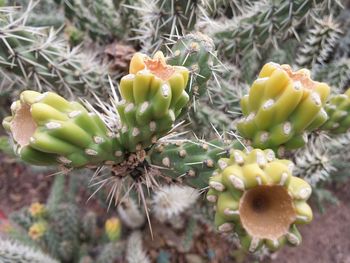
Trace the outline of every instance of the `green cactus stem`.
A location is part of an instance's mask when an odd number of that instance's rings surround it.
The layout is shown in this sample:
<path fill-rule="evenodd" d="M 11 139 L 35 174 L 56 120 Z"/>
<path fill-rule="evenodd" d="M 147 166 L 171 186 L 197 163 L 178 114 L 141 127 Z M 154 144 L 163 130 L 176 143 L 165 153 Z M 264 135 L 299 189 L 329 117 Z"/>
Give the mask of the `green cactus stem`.
<path fill-rule="evenodd" d="M 123 100 L 117 104 L 117 109 L 123 126 L 118 134 L 120 141 L 124 148 L 130 152 L 147 148 L 161 137 L 171 130 L 176 119 L 189 100 L 189 97 L 185 90 L 186 85 L 189 77 L 189 71 L 184 67 L 166 65 L 164 55 L 158 51 L 152 59 L 145 55 L 137 52 L 133 57 L 130 64 L 130 73 L 121 79 L 119 91 Z"/>
<path fill-rule="evenodd" d="M 149 155 L 149 163 L 158 167 L 162 167 L 161 171 L 163 175 L 186 184 L 190 186 L 198 189 L 207 187 L 208 185 L 209 178 L 219 164 L 217 160 L 228 155 L 228 149 L 233 148 L 241 149 L 242 147 L 237 141 L 231 142 L 226 142 L 219 140 L 214 140 L 209 142 L 197 141 L 185 141 L 172 144 L 158 144 L 153 147 Z"/>
<path fill-rule="evenodd" d="M 274 63 L 268 63 L 262 69 L 257 80 L 255 80 L 250 89 L 249 94 L 244 96 L 241 100 L 241 106 L 244 117 L 237 124 L 237 129 L 243 137 L 250 141 L 251 145 L 258 148 L 263 149 L 271 148 L 277 151 L 284 148 L 289 149 L 296 149 L 304 145 L 306 140 L 305 136 L 306 132 L 314 130 L 321 126 L 327 119 L 327 114 L 323 107 L 331 90 L 327 84 L 314 81 L 310 78 L 310 73 L 307 69 L 302 69 L 295 72 L 287 65 L 281 65 Z"/>
<path fill-rule="evenodd" d="M 56 165 L 60 164 L 67 167 L 81 167 L 89 165 L 98 165 L 105 162 L 120 163 L 123 159 L 123 151 L 117 139 L 97 114 L 89 112 L 79 103 L 74 101 L 70 102 L 53 92 L 47 92 L 42 94 L 38 92 L 28 90 L 21 93 L 20 99 L 11 105 L 12 115 L 3 119 L 3 126 L 11 135 L 14 141 L 18 155 L 25 161 L 37 165 Z"/>
<path fill-rule="evenodd" d="M 325 106 L 325 109 L 329 117 L 329 119 L 319 128 L 322 130 L 326 130 L 331 133 L 338 134 L 347 132 L 350 127 L 350 118 L 349 114 L 350 108 L 350 88 L 343 94 L 339 94 L 331 97 L 329 101 Z"/>
<path fill-rule="evenodd" d="M 30 87 L 39 91 L 42 91 L 44 87 L 49 89 L 71 97 L 76 96 L 84 96 L 95 93 L 101 96 L 108 96 L 108 89 L 104 88 L 108 85 L 108 72 L 107 65 L 102 65 L 96 62 L 93 56 L 89 56 L 81 52 L 79 48 L 70 49 L 65 41 L 59 35 L 56 30 L 39 27 L 31 27 L 26 25 L 27 16 L 29 12 L 26 12 L 16 19 L 17 14 L 14 10 L 10 12 L 6 9 L 2 10 L 0 7 L 0 23 L 1 27 L 0 42 L 0 66 L 5 72 L 18 75 Z"/>
<path fill-rule="evenodd" d="M 301 237 L 295 225 L 309 223 L 312 219 L 312 211 L 306 202 L 312 191 L 310 185 L 303 180 L 292 175 L 293 163 L 287 160 L 276 159 L 273 150 L 253 150 L 248 153 L 233 149 L 229 158 L 220 158 L 221 166 L 213 173 L 209 183 L 211 188 L 207 194 L 207 201 L 216 204 L 215 223 L 219 231 L 224 232 L 234 231 L 239 236 L 242 247 L 251 252 L 255 252 L 265 244 L 272 251 L 278 250 L 286 243 L 298 246 L 301 242 Z"/>
<path fill-rule="evenodd" d="M 186 35 L 178 39 L 176 43 L 172 46 L 170 55 L 167 60 L 168 63 L 172 65 L 181 65 L 188 68 L 190 70 L 191 76 L 190 80 L 187 86 L 186 90 L 189 94 L 191 99 L 195 96 L 197 97 L 201 96 L 205 94 L 207 90 L 207 83 L 212 76 L 214 72 L 214 65 L 216 64 L 217 60 L 215 53 L 215 47 L 213 41 L 207 36 L 198 32 L 197 33 L 191 34 Z"/>

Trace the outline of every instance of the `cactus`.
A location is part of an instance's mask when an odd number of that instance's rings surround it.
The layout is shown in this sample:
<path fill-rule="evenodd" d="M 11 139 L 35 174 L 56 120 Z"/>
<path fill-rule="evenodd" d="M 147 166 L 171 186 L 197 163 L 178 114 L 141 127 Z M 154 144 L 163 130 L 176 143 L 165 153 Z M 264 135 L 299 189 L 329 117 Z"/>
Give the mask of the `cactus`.
<path fill-rule="evenodd" d="M 297 28 L 306 21 L 314 18 L 311 14 L 317 11 L 319 15 L 320 10 L 326 10 L 327 1 L 300 0 L 292 1 L 276 1 L 271 0 L 263 2 L 257 1 L 248 8 L 244 15 L 224 20 L 215 21 L 206 17 L 204 22 L 208 25 L 205 32 L 216 41 L 218 50 L 220 50 L 220 57 L 224 57 L 231 60 L 237 59 L 246 55 L 253 50 L 260 56 L 263 54 L 263 51 L 268 51 L 272 46 L 277 47 L 280 40 L 294 37 L 298 40 Z"/>
<path fill-rule="evenodd" d="M 288 149 L 295 149 L 305 145 L 305 132 L 314 130 L 322 125 L 327 119 L 327 114 L 323 107 L 329 94 L 330 90 L 327 84 L 314 81 L 310 78 L 309 70 L 303 69 L 293 72 L 288 65 L 280 65 L 273 63 L 268 63 L 262 69 L 257 80 L 255 80 L 249 91 L 249 94 L 244 96 L 241 100 L 241 106 L 244 117 L 237 124 L 237 129 L 243 137 L 251 141 L 252 146 L 262 149 L 271 148 L 276 151 L 282 151 L 282 146 Z"/>
<path fill-rule="evenodd" d="M 215 70 L 214 66 L 218 62 L 215 53 L 215 47 L 213 41 L 207 36 L 198 32 L 193 34 L 189 34 L 179 38 L 172 47 L 170 56 L 167 58 L 167 62 L 172 65 L 181 65 L 186 67 L 190 70 L 191 76 L 190 80 L 188 83 L 186 90 L 189 94 L 191 99 L 195 96 L 201 96 L 205 94 L 207 90 L 207 83 L 212 76 Z"/>
<path fill-rule="evenodd" d="M 128 32 L 125 28 L 125 24 L 122 23 L 122 18 L 113 5 L 112 1 L 94 0 L 66 0 L 65 4 L 66 6 L 66 15 L 76 26 L 79 30 L 88 32 L 89 35 L 93 40 L 104 43 L 109 42 L 115 38 L 119 39 L 122 38 L 125 33 Z"/>
<path fill-rule="evenodd" d="M 109 218 L 105 223 L 105 231 L 108 238 L 111 242 L 115 242 L 116 241 L 120 238 L 121 232 L 121 224 L 120 220 L 116 217 L 111 217 L 113 218 Z"/>
<path fill-rule="evenodd" d="M 325 109 L 329 117 L 329 119 L 319 128 L 322 130 L 326 130 L 331 133 L 338 134 L 347 132 L 350 127 L 350 116 L 348 115 L 350 110 L 350 87 L 344 94 L 340 94 L 332 96 L 325 106 Z"/>
<path fill-rule="evenodd" d="M 192 30 L 196 22 L 197 15 L 200 4 L 199 1 L 189 0 L 190 1 L 182 0 L 175 0 L 171 1 L 163 0 L 140 0 L 137 4 L 131 5 L 124 5 L 131 10 L 135 10 L 136 13 L 134 18 L 134 28 L 131 30 L 135 32 L 136 36 L 131 38 L 133 40 L 138 40 L 141 44 L 142 51 L 147 52 L 151 52 L 160 48 L 166 38 L 172 39 L 176 36 L 185 34 Z"/>
<path fill-rule="evenodd" d="M 96 62 L 94 56 L 89 56 L 81 52 L 79 48 L 69 49 L 67 44 L 54 29 L 48 30 L 44 28 L 25 26 L 26 19 L 31 7 L 17 19 L 13 18 L 18 14 L 13 10 L 7 14 L 8 8 L 0 9 L 0 23 L 2 27 L 0 38 L 0 67 L 5 71 L 20 76 L 27 86 L 31 86 L 40 91 L 45 87 L 57 92 L 64 93 L 69 96 L 86 96 L 95 93 L 101 96 L 106 96 L 109 90 L 104 87 L 108 85 L 107 67 Z"/>
<path fill-rule="evenodd" d="M 316 19 L 314 29 L 310 30 L 310 34 L 305 41 L 305 43 L 299 51 L 298 56 L 296 60 L 298 66 L 305 67 L 309 67 L 314 65 L 312 64 L 324 64 L 331 56 L 337 44 L 342 32 L 339 25 L 332 20 L 332 16 L 323 20 Z"/>
<path fill-rule="evenodd" d="M 201 141 L 185 141 L 174 144 L 158 144 L 154 146 L 150 155 L 150 163 L 159 167 L 162 167 L 162 174 L 176 181 L 182 182 L 190 186 L 198 189 L 203 188 L 208 186 L 208 180 L 212 173 L 216 168 L 219 158 L 227 156 L 227 149 L 231 148 L 233 144 L 235 148 L 243 147 L 237 142 L 232 142 L 228 143 L 218 140 L 214 140 L 209 142 Z"/>
<path fill-rule="evenodd" d="M 67 167 L 80 167 L 88 165 L 96 165 L 106 161 L 121 162 L 123 154 L 117 141 L 104 123 L 97 114 L 88 112 L 80 103 L 74 102 L 69 102 L 60 96 L 52 92 L 42 93 L 28 90 L 21 93 L 20 100 L 13 103 L 11 107 L 12 115 L 4 119 L 3 125 L 7 131 L 11 134 L 16 145 L 18 154 L 23 160 L 36 165 L 56 165 L 60 164 Z"/>
<path fill-rule="evenodd" d="M 123 100 L 117 104 L 117 109 L 123 126 L 120 132 L 120 141 L 124 148 L 131 152 L 135 152 L 136 149 L 146 148 L 155 142 L 172 128 L 177 116 L 178 116 L 189 99 L 188 95 L 185 90 L 189 74 L 186 68 L 178 66 L 171 66 L 166 64 L 165 59 L 162 53 L 158 51 L 152 59 L 141 53 L 136 53 L 133 57 L 130 63 L 130 73 L 122 78 L 120 82 L 120 93 Z"/>
<path fill-rule="evenodd" d="M 209 183 L 211 188 L 207 194 L 207 200 L 216 204 L 215 223 L 219 231 L 226 232 L 235 231 L 240 238 L 241 244 L 248 251 L 253 252 L 265 245 L 272 250 L 277 250 L 287 242 L 292 245 L 300 245 L 301 237 L 295 225 L 309 223 L 312 219 L 312 211 L 306 202 L 312 191 L 310 185 L 300 178 L 292 176 L 293 163 L 287 160 L 276 159 L 273 150 L 253 150 L 247 153 L 233 149 L 229 158 L 223 158 L 219 160 L 220 166 L 213 174 Z"/>
<path fill-rule="evenodd" d="M 31 247 L 25 246 L 12 241 L 4 240 L 0 240 L 0 261 L 4 263 L 11 263 L 15 262 L 28 263 L 40 263 L 44 262 L 47 263 L 57 263 L 59 262 L 55 260 L 49 256 L 38 250 Z"/>

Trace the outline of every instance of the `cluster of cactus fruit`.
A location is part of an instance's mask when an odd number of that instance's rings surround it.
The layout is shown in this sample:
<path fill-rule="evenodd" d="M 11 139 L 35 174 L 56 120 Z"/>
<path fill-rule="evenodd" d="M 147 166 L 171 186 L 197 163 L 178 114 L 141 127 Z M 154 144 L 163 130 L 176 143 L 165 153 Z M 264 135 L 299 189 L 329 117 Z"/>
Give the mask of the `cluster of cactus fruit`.
<path fill-rule="evenodd" d="M 28 90 L 21 93 L 20 99 L 11 105 L 12 115 L 4 119 L 3 126 L 11 134 L 18 156 L 29 163 L 37 165 L 58 165 L 67 168 L 88 168 L 106 165 L 113 169 L 124 165 L 123 176 L 132 175 L 136 168 L 144 173 L 152 172 L 149 167 L 158 168 L 163 178 L 184 183 L 196 188 L 211 187 L 207 194 L 208 201 L 216 204 L 215 223 L 220 231 L 234 231 L 240 237 L 242 246 L 252 253 L 264 245 L 274 251 L 286 244 L 297 245 L 302 241 L 296 225 L 312 221 L 312 211 L 305 201 L 311 196 L 311 187 L 303 179 L 293 176 L 293 162 L 275 158 L 287 150 L 298 149 L 304 145 L 308 133 L 315 130 L 328 130 L 332 133 L 346 132 L 350 125 L 347 114 L 349 110 L 348 93 L 334 96 L 328 101 L 330 89 L 327 84 L 313 81 L 308 70 L 304 69 L 293 72 L 289 66 L 270 63 L 265 65 L 245 96 L 241 99 L 242 119 L 237 122 L 237 129 L 247 145 L 243 145 L 239 139 L 229 140 L 219 139 L 211 141 L 199 140 L 167 140 L 168 134 L 189 109 L 189 101 L 196 96 L 202 96 L 206 93 L 208 81 L 215 70 L 216 57 L 213 42 L 203 34 L 192 34 L 181 38 L 173 46 L 168 58 L 161 52 L 156 52 L 152 58 L 140 53 L 135 54 L 130 63 L 129 74 L 121 78 L 118 92 L 113 90 L 112 105 L 101 104 L 103 114 L 85 104 L 67 100 L 53 92 L 40 93 Z M 105 225 L 110 240 L 119 239 L 118 221 L 112 220 Z"/>

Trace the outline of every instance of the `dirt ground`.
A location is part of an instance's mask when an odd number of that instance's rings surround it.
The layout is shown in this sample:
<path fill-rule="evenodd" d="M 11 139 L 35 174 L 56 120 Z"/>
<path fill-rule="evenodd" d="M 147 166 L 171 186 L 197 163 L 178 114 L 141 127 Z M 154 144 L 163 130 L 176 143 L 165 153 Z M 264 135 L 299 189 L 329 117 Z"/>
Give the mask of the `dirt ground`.
<path fill-rule="evenodd" d="M 311 225 L 300 227 L 303 237 L 303 242 L 301 246 L 297 248 L 286 248 L 267 259 L 263 260 L 264 263 L 315 263 L 350 263 L 350 190 L 350 181 L 348 183 L 332 187 L 332 191 L 336 194 L 340 201 L 338 206 L 334 205 L 328 206 L 325 214 L 320 214 L 316 208 L 314 208 L 315 219 Z M 47 172 L 43 173 L 39 170 L 31 170 L 26 166 L 15 163 L 12 159 L 0 154 L 0 213 L 7 214 L 24 206 L 29 204 L 34 201 L 39 201 L 44 202 L 48 194 L 53 177 L 47 177 Z M 211 249 L 233 255 L 227 246 L 227 242 L 220 236 L 203 230 L 194 244 L 193 249 L 199 254 L 207 246 L 211 246 Z M 237 252 L 235 260 L 229 259 L 228 255 L 219 255 L 220 260 L 216 259 L 209 262 L 215 263 L 224 262 L 258 262 L 257 260 L 249 258 L 244 260 L 241 254 Z M 184 254 L 179 254 L 175 258 L 181 258 L 180 262 L 189 262 L 184 258 Z M 150 246 L 150 254 L 151 258 L 156 258 L 152 253 L 152 249 Z M 173 248 L 168 252 L 177 253 Z M 205 262 L 207 261 L 194 261 L 192 262 Z"/>

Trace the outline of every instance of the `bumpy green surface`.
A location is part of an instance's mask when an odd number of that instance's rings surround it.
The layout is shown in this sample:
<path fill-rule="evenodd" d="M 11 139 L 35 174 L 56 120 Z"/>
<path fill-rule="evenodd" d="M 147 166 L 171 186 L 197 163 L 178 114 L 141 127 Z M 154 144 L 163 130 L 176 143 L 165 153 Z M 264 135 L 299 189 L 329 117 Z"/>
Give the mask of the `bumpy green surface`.
<path fill-rule="evenodd" d="M 295 225 L 309 223 L 312 219 L 312 212 L 306 201 L 311 194 L 311 189 L 310 185 L 300 178 L 292 176 L 293 163 L 287 160 L 276 159 L 273 150 L 253 150 L 247 153 L 232 148 L 229 158 L 223 158 L 218 161 L 220 167 L 213 174 L 210 180 L 209 184 L 211 188 L 207 194 L 207 200 L 216 205 L 215 224 L 220 232 L 228 232 L 233 231 L 238 234 L 241 241 L 242 246 L 249 251 L 253 252 L 265 245 L 272 250 L 277 250 L 287 242 L 292 245 L 299 245 L 301 241 L 301 237 Z M 262 194 L 264 190 L 259 194 L 255 195 L 255 199 L 251 200 L 252 213 L 255 218 L 255 232 L 245 227 L 249 224 L 243 218 L 244 212 L 242 208 L 242 201 L 245 195 L 253 189 L 266 189 L 264 194 Z M 273 235 L 275 238 L 271 240 L 271 234 L 264 231 L 258 237 L 257 231 L 266 228 L 274 229 L 280 220 L 288 220 L 288 224 L 285 225 L 285 229 L 281 234 Z M 281 199 L 281 195 L 277 196 L 265 195 L 272 189 L 277 187 L 279 191 L 283 191 L 289 199 L 287 203 L 290 202 L 290 209 L 287 211 L 285 202 Z M 273 220 L 266 220 L 266 213 L 268 217 Z M 261 226 L 256 222 L 261 220 Z M 292 208 L 295 212 L 290 212 Z"/>
<path fill-rule="evenodd" d="M 90 165 L 97 165 L 105 162 L 109 162 L 117 163 L 123 161 L 123 154 L 122 149 L 118 141 L 97 114 L 89 112 L 79 103 L 74 101 L 70 102 L 53 92 L 47 92 L 42 94 L 34 91 L 27 90 L 21 93 L 20 99 L 11 105 L 12 116 L 6 117 L 3 121 L 3 126 L 12 136 L 19 155 L 24 161 L 37 165 L 54 165 L 61 164 L 67 167 L 80 167 Z"/>
<path fill-rule="evenodd" d="M 332 97 L 330 99 L 325 106 L 325 109 L 329 117 L 329 118 L 324 125 L 322 125 L 320 129 L 330 131 L 328 132 L 336 134 L 345 133 L 350 127 L 350 114 L 349 116 L 350 108 L 350 88 L 343 94 L 339 94 Z"/>
<path fill-rule="evenodd" d="M 119 91 L 123 100 L 117 104 L 117 109 L 123 125 L 118 135 L 122 146 L 130 152 L 146 148 L 157 141 L 159 138 L 171 130 L 176 119 L 189 100 L 189 97 L 185 90 L 186 85 L 188 81 L 188 70 L 184 67 L 166 65 L 162 53 L 157 53 L 153 59 L 137 52 L 132 59 L 130 65 L 130 73 L 121 79 Z"/>
<path fill-rule="evenodd" d="M 214 140 L 206 143 L 186 141 L 175 144 L 160 144 L 155 146 L 150 153 L 150 163 L 157 166 L 165 168 L 161 170 L 162 174 L 175 180 L 179 180 L 193 187 L 200 189 L 208 186 L 208 181 L 210 176 L 217 167 L 217 161 L 222 157 L 224 157 L 228 154 L 227 149 L 234 147 L 238 149 L 242 147 L 238 142 L 234 142 L 226 143 L 218 140 Z"/>
<path fill-rule="evenodd" d="M 191 78 L 187 86 L 186 90 L 189 94 L 191 98 L 194 96 L 201 96 L 206 93 L 207 89 L 207 82 L 211 77 L 213 73 L 212 68 L 216 61 L 215 52 L 215 47 L 212 40 L 207 36 L 200 33 L 196 33 L 192 34 L 189 34 L 182 37 L 173 45 L 172 49 L 172 53 L 167 60 L 168 63 L 172 65 L 180 65 L 186 67 L 190 70 L 191 74 Z"/>
<path fill-rule="evenodd" d="M 237 129 L 244 138 L 248 139 L 253 147 L 263 149 L 270 148 L 274 150 L 279 150 L 282 145 L 288 149 L 295 149 L 304 145 L 306 138 L 306 132 L 314 130 L 321 126 L 327 119 L 327 113 L 323 108 L 329 94 L 330 89 L 327 84 L 310 80 L 310 71 L 303 69 L 293 72 L 288 65 L 281 65 L 274 63 L 268 63 L 262 69 L 257 80 L 255 80 L 250 89 L 249 94 L 244 96 L 241 100 L 241 106 L 244 117 L 237 124 Z"/>

